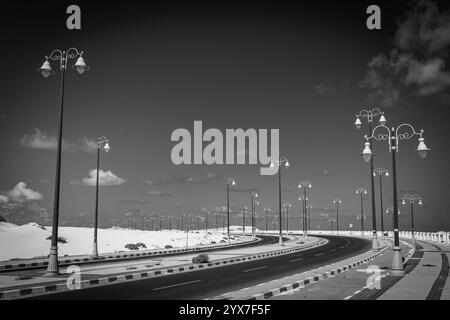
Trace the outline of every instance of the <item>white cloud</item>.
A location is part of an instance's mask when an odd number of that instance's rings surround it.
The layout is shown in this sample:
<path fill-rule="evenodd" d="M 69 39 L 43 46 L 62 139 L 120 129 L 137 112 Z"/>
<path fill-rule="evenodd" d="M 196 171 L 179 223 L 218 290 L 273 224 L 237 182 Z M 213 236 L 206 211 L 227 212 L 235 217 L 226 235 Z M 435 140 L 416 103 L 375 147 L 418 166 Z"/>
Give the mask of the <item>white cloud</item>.
<path fill-rule="evenodd" d="M 364 79 L 360 82 L 360 86 L 373 90 L 369 95 L 369 102 L 386 107 L 394 106 L 408 94 L 424 96 L 446 97 L 446 91 L 450 89 L 450 72 L 446 69 L 445 62 L 448 58 L 448 49 L 450 45 L 450 11 L 440 12 L 436 2 L 419 0 L 415 2 L 413 7 L 399 24 L 394 42 L 395 46 L 388 55 L 380 54 L 371 59 Z"/>
<path fill-rule="evenodd" d="M 119 177 L 109 170 L 107 171 L 99 170 L 99 186 L 116 186 L 121 185 L 126 182 L 125 181 L 124 179 Z M 86 177 L 82 179 L 81 184 L 86 186 L 95 186 L 96 184 L 96 179 L 97 171 L 96 169 L 93 169 L 89 170 L 89 177 Z M 79 182 L 73 180 L 72 184 L 80 184 Z"/>
<path fill-rule="evenodd" d="M 33 133 L 29 134 L 25 134 L 20 140 L 20 144 L 24 147 L 33 149 L 48 150 L 56 150 L 57 148 L 58 141 L 57 137 L 49 135 L 48 133 L 37 128 L 33 128 Z M 73 151 L 71 152 L 79 151 L 92 153 L 96 151 L 97 145 L 96 141 L 89 138 L 84 137 L 79 139 L 78 139 L 76 143 L 72 143 L 68 142 L 63 139 L 63 143 L 62 147 L 64 151 Z"/>
<path fill-rule="evenodd" d="M 27 184 L 23 182 L 19 182 L 12 190 L 7 193 L 8 196 L 11 201 L 18 202 L 23 202 L 35 200 L 39 200 L 43 199 L 43 197 L 39 192 L 31 190 L 32 189 L 27 188 Z"/>

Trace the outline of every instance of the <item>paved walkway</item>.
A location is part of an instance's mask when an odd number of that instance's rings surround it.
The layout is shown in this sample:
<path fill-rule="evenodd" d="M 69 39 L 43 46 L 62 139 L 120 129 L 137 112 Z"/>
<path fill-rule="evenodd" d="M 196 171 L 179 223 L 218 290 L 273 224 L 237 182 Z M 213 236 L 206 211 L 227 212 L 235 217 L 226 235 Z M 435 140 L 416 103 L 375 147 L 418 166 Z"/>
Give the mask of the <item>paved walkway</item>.
<path fill-rule="evenodd" d="M 450 281 L 448 281 L 448 272 L 449 268 L 448 261 L 450 250 L 449 246 L 419 241 L 418 243 L 422 246 L 423 257 L 412 271 L 401 279 L 398 283 L 382 295 L 378 300 L 440 300 L 450 300 Z"/>
<path fill-rule="evenodd" d="M 316 300 L 367 299 L 390 300 L 450 300 L 449 260 L 450 246 L 428 242 L 417 241 L 416 250 L 407 262 L 405 269 L 407 273 L 403 278 L 391 276 L 389 271 L 392 257 L 392 249 L 390 249 L 373 260 L 345 273 L 338 274 L 325 280 L 283 292 L 273 297 L 274 300 Z M 410 247 L 403 241 L 401 245 L 403 257 L 410 251 Z M 371 279 L 375 279 L 375 284 L 367 281 Z"/>
<path fill-rule="evenodd" d="M 370 280 L 379 280 L 387 275 L 388 270 L 392 260 L 392 250 L 390 247 L 372 260 L 348 271 L 343 273 L 337 274 L 324 280 L 288 291 L 282 293 L 272 298 L 275 300 L 337 300 L 350 299 L 354 296 L 360 293 L 363 289 L 369 285 L 372 289 L 377 289 L 376 283 L 372 283 Z M 401 246 L 404 257 L 409 253 L 412 248 L 402 241 Z"/>

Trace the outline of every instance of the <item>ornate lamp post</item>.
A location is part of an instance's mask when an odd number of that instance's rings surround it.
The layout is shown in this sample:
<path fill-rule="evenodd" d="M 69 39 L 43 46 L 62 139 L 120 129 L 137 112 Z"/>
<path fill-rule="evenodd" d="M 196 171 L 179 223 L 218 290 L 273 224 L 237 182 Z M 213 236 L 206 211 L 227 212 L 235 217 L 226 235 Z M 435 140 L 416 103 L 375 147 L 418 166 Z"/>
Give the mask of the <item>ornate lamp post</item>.
<path fill-rule="evenodd" d="M 105 137 L 103 136 L 98 138 L 97 143 L 97 160 L 96 183 L 96 196 L 95 209 L 94 228 L 94 232 L 93 249 L 92 256 L 97 257 L 98 257 L 97 232 L 98 232 L 98 209 L 99 187 L 99 179 L 100 157 L 100 152 L 102 149 L 106 152 L 109 152 L 111 148 L 110 149 L 109 140 Z"/>
<path fill-rule="evenodd" d="M 336 206 L 336 230 L 338 234 L 339 232 L 339 205 L 342 204 L 342 200 L 338 198 L 337 198 L 333 200 L 333 204 L 337 205 Z"/>
<path fill-rule="evenodd" d="M 267 234 L 268 231 L 268 212 L 271 212 L 271 209 L 269 208 L 264 208 L 265 216 L 265 228 Z"/>
<path fill-rule="evenodd" d="M 376 168 L 373 173 L 374 177 L 378 175 L 379 176 L 380 194 L 380 206 L 381 226 L 381 230 L 384 236 L 386 234 L 384 230 L 384 218 L 383 199 L 383 198 L 382 177 L 389 177 L 389 170 L 384 168 Z"/>
<path fill-rule="evenodd" d="M 307 205 L 307 213 L 308 211 L 307 222 L 308 230 L 311 230 L 311 210 L 313 209 L 313 205 Z"/>
<path fill-rule="evenodd" d="M 374 179 L 373 172 L 374 168 L 373 157 L 371 157 L 370 162 L 371 196 L 372 218 L 372 226 L 373 230 L 372 241 L 372 251 L 379 251 L 380 247 L 377 236 L 376 217 L 375 193 L 374 184 Z M 384 112 L 377 108 L 369 110 L 361 110 L 356 117 L 355 125 L 357 129 L 360 129 L 362 125 L 361 118 L 366 119 L 368 124 L 368 130 L 370 136 L 372 132 L 372 127 L 374 118 L 379 117 L 379 123 L 383 125 L 387 122 L 384 116 Z M 370 148 L 372 148 L 371 140 L 370 142 L 369 140 Z"/>
<path fill-rule="evenodd" d="M 331 225 L 331 231 L 335 230 L 334 229 L 334 223 L 335 219 L 333 218 L 329 218 L 329 221 Z"/>
<path fill-rule="evenodd" d="M 365 218 L 364 213 L 364 209 L 363 202 L 364 198 L 363 195 L 366 194 L 367 194 L 367 190 L 364 188 L 357 188 L 355 192 L 355 193 L 360 195 L 360 202 L 361 212 L 359 217 L 356 218 L 359 220 L 361 220 L 361 231 L 363 235 L 364 229 L 364 220 Z"/>
<path fill-rule="evenodd" d="M 242 222 L 243 236 L 245 236 L 246 223 L 245 222 L 245 217 L 247 213 L 247 208 L 248 210 L 247 206 L 244 206 L 242 210 Z"/>
<path fill-rule="evenodd" d="M 400 244 L 399 243 L 398 214 L 398 198 L 397 191 L 396 154 L 399 149 L 399 140 L 408 140 L 417 135 L 419 143 L 416 151 L 420 158 L 424 159 L 430 150 L 425 144 L 423 136 L 424 129 L 416 132 L 412 125 L 405 123 L 398 126 L 389 128 L 383 123 L 373 129 L 370 136 L 365 135 L 366 143 L 362 154 L 365 161 L 367 162 L 371 161 L 373 155 L 370 141 L 373 139 L 380 141 L 388 141 L 389 151 L 392 156 L 393 193 L 394 209 L 393 217 L 394 223 L 394 251 L 391 270 L 391 274 L 400 276 L 404 276 L 404 269 L 402 261 Z M 376 135 L 377 130 L 384 130 L 388 133 L 377 133 Z M 401 133 L 402 128 L 406 128 L 408 131 Z"/>
<path fill-rule="evenodd" d="M 298 186 L 300 194 L 301 194 L 303 190 L 303 236 L 306 240 L 307 238 L 307 231 L 308 227 L 306 221 L 307 200 L 307 189 L 311 189 L 312 187 L 312 185 L 310 181 L 303 180 L 299 182 Z"/>
<path fill-rule="evenodd" d="M 402 205 L 407 205 L 408 201 L 410 205 L 411 219 L 411 233 L 412 239 L 415 243 L 415 237 L 414 232 L 415 234 L 414 219 L 414 205 L 417 201 L 418 206 L 423 206 L 422 199 L 419 194 L 404 194 L 402 198 Z"/>
<path fill-rule="evenodd" d="M 229 245 L 230 243 L 230 204 L 229 206 L 230 198 L 230 185 L 235 187 L 236 183 L 234 179 L 235 178 L 229 177 L 227 181 L 227 234 Z"/>
<path fill-rule="evenodd" d="M 252 231 L 252 235 L 254 238 L 255 234 L 255 205 L 256 207 L 255 198 L 259 197 L 258 196 L 258 193 L 254 191 L 252 191 L 251 194 L 251 215 Z"/>
<path fill-rule="evenodd" d="M 288 203 L 284 203 L 286 204 L 283 204 L 283 207 L 286 213 L 286 233 L 289 234 L 289 208 L 293 207 L 292 206 L 292 205 Z"/>
<path fill-rule="evenodd" d="M 279 213 L 279 244 L 283 246 L 282 231 L 282 198 L 281 177 L 281 168 L 279 168 L 283 166 L 283 162 L 286 169 L 290 167 L 289 162 L 287 158 L 283 157 L 277 159 L 270 162 L 270 167 L 272 168 L 277 167 L 278 171 L 279 193 L 279 207 L 278 205 Z"/>
<path fill-rule="evenodd" d="M 45 61 L 41 67 L 37 70 L 42 74 L 44 78 L 48 78 L 53 72 L 51 65 L 49 60 L 54 61 L 58 61 L 61 73 L 60 100 L 60 113 L 58 139 L 55 183 L 54 198 L 52 229 L 51 243 L 48 266 L 47 267 L 46 276 L 54 276 L 59 274 L 58 257 L 58 232 L 59 210 L 60 186 L 61 166 L 62 144 L 63 127 L 64 107 L 64 97 L 65 73 L 67 66 L 69 60 L 77 59 L 77 60 L 73 67 L 80 74 L 82 74 L 89 69 L 84 60 L 83 55 L 83 51 L 79 51 L 75 48 L 71 48 L 66 51 L 56 50 L 52 51 L 50 55 L 45 57 Z"/>

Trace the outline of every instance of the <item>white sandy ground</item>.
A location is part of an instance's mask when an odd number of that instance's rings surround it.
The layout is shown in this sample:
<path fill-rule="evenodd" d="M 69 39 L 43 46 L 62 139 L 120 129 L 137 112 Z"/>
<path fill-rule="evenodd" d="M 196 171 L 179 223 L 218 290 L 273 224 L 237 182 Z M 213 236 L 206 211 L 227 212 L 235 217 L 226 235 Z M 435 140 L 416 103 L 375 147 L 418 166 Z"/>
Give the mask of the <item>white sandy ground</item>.
<path fill-rule="evenodd" d="M 10 223 L 0 222 L 0 261 L 4 261 L 12 259 L 27 259 L 37 257 L 47 256 L 49 252 L 50 240 L 45 239 L 51 235 L 51 227 L 43 227 L 35 223 L 31 223 L 19 226 Z M 110 253 L 122 251 L 130 251 L 124 247 L 127 244 L 145 243 L 147 249 L 156 249 L 163 248 L 167 245 L 177 248 L 186 246 L 186 232 L 177 230 L 148 231 L 120 229 L 98 229 L 98 249 L 99 253 Z M 92 253 L 93 232 L 93 228 L 69 227 L 59 227 L 59 237 L 64 237 L 68 243 L 59 243 L 59 255 L 84 255 Z M 188 236 L 189 246 L 208 245 L 214 242 L 218 244 L 221 240 L 227 240 L 226 236 L 222 232 L 222 228 L 217 229 L 213 229 L 196 231 L 190 231 Z M 242 227 L 229 227 L 234 231 L 242 230 Z M 247 232 L 250 233 L 252 229 L 247 227 Z"/>

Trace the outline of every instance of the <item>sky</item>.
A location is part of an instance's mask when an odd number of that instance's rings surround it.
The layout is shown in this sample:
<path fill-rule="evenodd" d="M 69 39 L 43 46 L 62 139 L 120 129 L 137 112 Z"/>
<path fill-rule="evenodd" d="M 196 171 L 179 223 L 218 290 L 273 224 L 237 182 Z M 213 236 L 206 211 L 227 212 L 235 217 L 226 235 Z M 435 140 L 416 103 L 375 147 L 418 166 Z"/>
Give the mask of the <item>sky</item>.
<path fill-rule="evenodd" d="M 43 8 L 41 4 L 10 3 L 5 6 L 0 24 L 2 47 L 0 56 L 5 66 L 0 77 L 0 215 L 8 221 L 21 224 L 33 221 L 46 225 L 51 224 L 56 164 L 56 143 L 58 129 L 60 76 L 56 63 L 51 64 L 56 73 L 46 80 L 36 71 L 53 49 L 76 48 L 83 51 L 90 70 L 81 76 L 70 68 L 66 73 L 60 215 L 60 225 L 92 226 L 95 203 L 96 137 L 106 136 L 110 140 L 111 152 L 101 152 L 99 210 L 100 226 L 109 226 L 113 220 L 155 216 L 174 217 L 183 213 L 205 216 L 206 212 L 222 212 L 226 203 L 226 184 L 228 176 L 235 178 L 237 184 L 230 194 L 233 224 L 241 224 L 241 208 L 250 206 L 250 192 L 258 191 L 257 225 L 264 227 L 264 206 L 278 212 L 278 187 L 276 177 L 260 176 L 260 165 L 173 165 L 170 152 L 176 143 L 170 140 L 173 130 L 184 128 L 193 133 L 194 120 L 202 121 L 204 130 L 215 127 L 225 134 L 226 129 L 280 129 L 280 153 L 289 159 L 290 168 L 282 171 L 283 203 L 292 203 L 290 226 L 298 226 L 299 206 L 297 185 L 302 179 L 311 181 L 309 200 L 312 207 L 312 228 L 330 228 L 329 217 L 335 217 L 332 199 L 341 198 L 340 228 L 359 228 L 360 201 L 355 189 L 359 187 L 370 189 L 370 168 L 361 158 L 368 123 L 358 130 L 354 127 L 355 115 L 362 109 L 382 108 L 391 126 L 409 122 L 418 130 L 423 129 L 427 145 L 433 150 L 424 161 L 414 151 L 418 144 L 417 138 L 401 141 L 397 158 L 399 194 L 419 192 L 425 205 L 415 211 L 416 231 L 449 230 L 449 162 L 447 120 L 449 115 L 450 89 L 449 53 L 450 41 L 450 9 L 446 1 L 376 1 L 381 9 L 381 30 L 368 30 L 366 8 L 373 3 L 364 1 L 318 1 L 312 4 L 229 2 L 149 3 L 130 1 L 118 4 L 77 2 L 81 9 L 81 30 L 68 30 L 66 8 L 73 3 L 61 1 Z M 374 143 L 375 167 L 391 169 L 391 159 L 386 141 Z M 393 206 L 392 178 L 383 179 L 384 209 Z M 400 207 L 400 229 L 409 230 L 410 221 L 408 208 Z M 371 228 L 370 196 L 364 202 L 367 229 Z M 378 180 L 375 181 L 378 228 L 380 223 Z M 392 215 L 385 215 L 385 228 L 392 228 Z"/>

